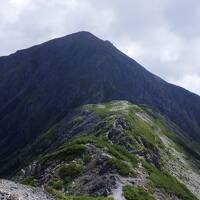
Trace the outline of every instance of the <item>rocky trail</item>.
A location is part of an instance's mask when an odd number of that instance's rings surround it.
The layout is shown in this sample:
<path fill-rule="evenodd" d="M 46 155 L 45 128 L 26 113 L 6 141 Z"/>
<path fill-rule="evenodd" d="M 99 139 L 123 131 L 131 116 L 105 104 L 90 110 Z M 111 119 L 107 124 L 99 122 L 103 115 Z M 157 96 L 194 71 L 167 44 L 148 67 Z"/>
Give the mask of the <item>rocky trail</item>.
<path fill-rule="evenodd" d="M 11 181 L 5 180 L 0 180 L 0 200 L 54 200 L 54 199 L 43 191 L 39 189 L 34 188 L 30 188 L 30 187 L 15 183 Z"/>
<path fill-rule="evenodd" d="M 123 186 L 128 185 L 133 185 L 137 187 L 137 186 L 141 186 L 145 187 L 147 184 L 147 178 L 148 174 L 145 173 L 144 169 L 141 164 L 140 162 L 138 169 L 137 170 L 137 176 L 135 177 L 122 177 L 120 176 L 118 177 L 117 188 L 113 190 L 113 195 L 111 196 L 113 196 L 115 200 L 125 200 L 124 196 L 123 195 Z"/>

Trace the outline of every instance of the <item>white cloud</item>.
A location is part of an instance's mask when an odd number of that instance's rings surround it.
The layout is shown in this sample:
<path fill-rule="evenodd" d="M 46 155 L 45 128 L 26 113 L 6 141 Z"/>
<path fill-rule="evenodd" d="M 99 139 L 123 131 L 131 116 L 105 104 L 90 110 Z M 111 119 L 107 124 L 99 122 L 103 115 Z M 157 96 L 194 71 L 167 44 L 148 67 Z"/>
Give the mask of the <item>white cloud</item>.
<path fill-rule="evenodd" d="M 22 8 L 26 6 L 30 3 L 30 0 L 9 0 L 9 3 L 14 6 L 17 7 Z"/>
<path fill-rule="evenodd" d="M 0 0 L 0 55 L 5 55 L 13 52 L 19 49 L 25 48 L 50 39 L 83 30 L 87 30 L 104 39 L 108 39 L 124 52 L 141 63 L 149 70 L 167 80 L 172 81 L 180 85 L 200 94 L 198 82 L 188 87 L 188 76 L 200 76 L 200 27 L 199 23 L 200 11 L 200 1 L 194 0 L 161 0 L 154 0 L 150 1 L 142 0 L 129 0 L 125 1 L 117 0 L 83 0 L 47 0 L 10 0 Z"/>
<path fill-rule="evenodd" d="M 177 85 L 179 85 L 195 93 L 200 94 L 200 76 L 199 76 L 195 74 L 190 74 L 192 75 L 186 75 L 181 78 L 182 79 L 176 80 L 171 80 L 171 82 Z"/>

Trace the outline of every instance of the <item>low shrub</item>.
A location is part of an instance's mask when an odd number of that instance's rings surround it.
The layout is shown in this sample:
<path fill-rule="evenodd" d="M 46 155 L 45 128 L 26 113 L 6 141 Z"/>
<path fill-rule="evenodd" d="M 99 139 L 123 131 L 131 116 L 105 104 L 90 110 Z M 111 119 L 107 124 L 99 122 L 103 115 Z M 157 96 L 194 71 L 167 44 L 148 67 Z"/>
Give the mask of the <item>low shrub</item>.
<path fill-rule="evenodd" d="M 127 185 L 128 186 L 124 186 L 123 189 L 123 196 L 128 200 L 155 200 L 152 196 L 141 187 L 135 187 Z"/>
<path fill-rule="evenodd" d="M 123 176 L 129 176 L 134 175 L 134 173 L 130 166 L 126 163 L 123 161 L 113 158 L 109 158 L 107 162 L 107 164 L 111 166 L 116 167 L 116 170 L 117 168 L 119 174 Z"/>
<path fill-rule="evenodd" d="M 36 186 L 36 184 L 33 176 L 29 176 L 27 177 L 24 179 L 23 179 L 21 183 L 25 185 L 31 186 L 34 187 Z"/>
<path fill-rule="evenodd" d="M 62 166 L 61 168 L 60 166 L 59 172 L 59 176 L 64 180 L 69 180 L 70 178 L 72 179 L 74 178 L 82 172 L 83 168 L 83 166 L 79 164 L 74 163 L 70 163 L 72 164 Z"/>
<path fill-rule="evenodd" d="M 48 183 L 49 186 L 57 190 L 61 190 L 62 189 L 64 184 L 63 180 L 57 179 L 51 179 Z"/>

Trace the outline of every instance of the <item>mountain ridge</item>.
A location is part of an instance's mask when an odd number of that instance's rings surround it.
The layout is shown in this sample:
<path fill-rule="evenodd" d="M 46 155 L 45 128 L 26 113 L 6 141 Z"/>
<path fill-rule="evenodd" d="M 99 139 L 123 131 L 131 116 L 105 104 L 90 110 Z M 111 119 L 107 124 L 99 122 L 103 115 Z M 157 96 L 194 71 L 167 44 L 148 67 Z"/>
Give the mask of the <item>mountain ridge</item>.
<path fill-rule="evenodd" d="M 199 97 L 180 88 L 167 83 L 163 80 L 149 72 L 136 62 L 122 53 L 113 46 L 112 47 L 102 40 L 87 32 L 80 32 L 44 43 L 28 49 L 23 50 L 5 58 L 0 58 L 1 83 L 0 88 L 2 96 L 0 100 L 1 119 L 5 118 L 5 114 L 10 110 L 12 111 L 17 104 L 29 94 L 37 90 L 39 94 L 50 88 L 62 91 L 64 87 L 66 93 L 75 87 L 80 87 L 84 84 L 88 88 L 90 79 L 93 81 L 92 85 L 96 85 L 98 91 L 102 91 L 96 97 L 84 88 L 88 94 L 88 100 L 83 100 L 83 95 L 79 97 L 75 107 L 81 104 L 117 99 L 128 100 L 134 103 L 144 103 L 157 109 L 170 117 L 172 121 L 176 120 L 177 116 L 169 116 L 169 115 L 178 115 L 170 110 L 173 105 L 178 99 L 179 103 L 175 106 L 184 106 L 185 101 L 190 108 L 199 102 Z M 186 132 L 192 132 L 194 137 L 198 132 L 193 130 L 195 126 L 200 130 L 198 123 L 194 124 L 196 120 L 190 120 L 189 118 L 198 118 L 193 115 L 197 115 L 198 105 L 193 111 L 192 116 L 185 116 L 184 122 L 179 122 L 186 130 Z M 162 102 L 155 102 L 160 100 L 165 97 L 167 104 L 162 106 Z M 57 93 L 48 92 L 52 95 L 61 99 Z M 74 82 L 72 85 L 66 80 L 72 78 Z M 189 105 L 188 98 L 191 98 L 194 105 Z M 94 75 L 98 81 L 97 83 L 93 77 Z M 187 123 L 188 118 L 192 125 Z M 37 87 L 43 87 L 42 91 Z M 191 109 L 187 108 L 189 111 L 185 112 L 191 112 Z M 36 97 L 38 94 L 31 94 Z M 78 83 L 74 80 L 78 78 Z M 55 104 L 53 101 L 51 107 Z M 134 93 L 135 88 L 138 90 Z M 103 78 L 100 80 L 100 75 Z M 180 99 L 185 97 L 185 100 Z M 49 82 L 44 83 L 45 80 Z M 80 80 L 79 76 L 82 76 Z M 57 88 L 53 85 L 57 85 Z M 93 92 L 95 94 L 95 88 Z M 65 73 L 66 77 L 63 76 Z"/>
<path fill-rule="evenodd" d="M 131 200 L 135 199 L 152 200 L 196 200 L 200 198 L 200 97 L 184 89 L 169 83 L 148 71 L 134 60 L 124 54 L 108 41 L 102 40 L 87 32 L 79 32 L 19 51 L 7 57 L 0 57 L 0 176 L 16 181 L 17 183 L 2 180 L 0 187 L 0 196 L 12 197 L 16 194 L 22 194 L 28 191 L 28 195 L 44 196 L 48 199 L 63 200 L 114 200 Z M 9 190 L 10 185 L 14 185 L 18 188 L 14 192 Z M 39 193 L 33 194 L 37 189 Z"/>
<path fill-rule="evenodd" d="M 136 104 L 145 104 L 164 115 L 180 127 L 190 139 L 200 140 L 200 97 L 181 88 L 170 84 L 148 71 L 135 61 L 124 54 L 106 41 L 104 41 L 87 32 L 80 32 L 56 39 L 50 41 L 18 52 L 9 56 L 0 58 L 0 90 L 1 94 L 0 99 L 0 137 L 1 163 L 14 152 L 22 148 L 28 143 L 32 142 L 34 138 L 40 135 L 46 131 L 64 116 L 71 109 L 85 104 L 92 103 L 106 102 L 113 100 L 126 100 Z"/>
<path fill-rule="evenodd" d="M 185 88 L 175 84 L 171 83 L 167 81 L 163 78 L 159 77 L 160 76 L 156 75 L 148 70 L 144 67 L 138 62 L 134 60 L 135 59 L 127 55 L 115 47 L 113 43 L 108 40 L 104 40 L 99 38 L 90 32 L 88 31 L 80 31 L 78 32 L 72 33 L 68 35 L 63 36 L 48 40 L 48 41 L 40 43 L 36 45 L 31 46 L 17 51 L 8 55 L 2 56 L 0 56 L 0 58 L 4 58 L 17 54 L 21 53 L 27 50 L 30 50 L 34 48 L 41 47 L 41 45 L 48 45 L 49 43 L 53 43 L 57 41 L 57 40 L 64 39 L 70 37 L 79 37 L 79 40 L 81 36 L 83 39 L 83 36 L 88 39 L 89 38 L 96 39 L 103 42 L 108 44 L 113 47 L 120 52 L 125 56 L 130 59 L 134 61 L 143 68 L 150 73 L 159 79 L 160 79 L 165 82 L 173 86 L 175 86 L 185 90 L 195 95 L 199 96 L 199 94 L 198 94 L 186 89 Z"/>
<path fill-rule="evenodd" d="M 125 194 L 121 192 L 129 185 L 131 190 L 139 187 L 143 192 L 146 191 L 150 197 L 154 197 L 153 199 L 165 200 L 180 199 L 184 200 L 197 199 L 191 194 L 191 190 L 199 198 L 200 196 L 198 183 L 200 175 L 198 170 L 199 162 L 181 143 L 181 141 L 190 149 L 196 151 L 194 144 L 190 144 L 187 138 L 183 137 L 174 124 L 170 122 L 152 110 L 145 106 L 134 105 L 125 101 L 113 101 L 102 104 L 93 104 L 85 105 L 75 110 L 55 126 L 44 134 L 31 146 L 26 151 L 22 150 L 22 158 L 32 158 L 14 177 L 19 182 L 34 186 L 44 187 L 56 197 L 56 194 L 63 195 L 63 200 L 65 195 L 80 196 L 106 197 L 113 197 L 117 200 L 122 199 Z M 137 199 L 142 198 L 141 193 Z"/>

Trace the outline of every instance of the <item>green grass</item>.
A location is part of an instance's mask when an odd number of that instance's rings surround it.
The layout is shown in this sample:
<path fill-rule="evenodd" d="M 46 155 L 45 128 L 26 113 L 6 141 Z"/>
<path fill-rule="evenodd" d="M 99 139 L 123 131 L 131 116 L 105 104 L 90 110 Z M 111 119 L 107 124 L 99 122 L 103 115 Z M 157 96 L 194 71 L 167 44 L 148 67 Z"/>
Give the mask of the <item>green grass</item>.
<path fill-rule="evenodd" d="M 156 187 L 161 188 L 168 192 L 172 194 L 175 194 L 179 197 L 185 200 L 197 200 L 197 198 L 187 189 L 185 185 L 181 184 L 175 177 L 173 177 L 167 173 L 166 173 L 155 172 L 150 175 L 150 180 L 154 183 Z"/>
<path fill-rule="evenodd" d="M 58 171 L 59 173 L 60 178 L 62 178 L 63 180 L 67 180 L 65 179 L 69 180 L 69 178 L 73 179 L 74 178 L 80 174 L 83 170 L 83 166 L 79 164 L 73 163 L 72 163 L 68 165 L 64 165 L 60 167 Z"/>
<path fill-rule="evenodd" d="M 80 197 L 82 196 L 73 196 L 72 199 L 75 200 L 115 200 L 111 197 L 96 197 L 84 196 Z"/>
<path fill-rule="evenodd" d="M 188 190 L 186 186 L 179 182 L 177 179 L 166 172 L 162 171 L 159 170 L 145 161 L 143 161 L 143 166 L 146 168 L 150 175 L 149 174 L 149 178 L 155 187 L 162 189 L 168 193 L 170 194 L 174 194 L 178 197 L 184 200 L 197 200 L 197 198 Z"/>
<path fill-rule="evenodd" d="M 113 105 L 114 102 L 107 102 L 100 105 L 101 104 L 90 104 L 85 106 L 85 108 L 91 112 L 95 113 L 102 118 L 103 118 L 116 114 L 116 111 L 111 111 L 111 110 L 114 106 L 113 107 L 114 103 Z"/>
<path fill-rule="evenodd" d="M 131 164 L 134 169 L 137 165 L 137 160 L 136 156 L 130 153 L 123 147 L 119 145 L 112 144 L 108 142 L 102 138 L 93 136 L 82 136 L 72 141 L 72 144 L 77 145 L 82 145 L 90 143 L 94 144 L 97 147 L 102 149 L 117 159 L 120 160 L 126 161 L 131 163 Z"/>
<path fill-rule="evenodd" d="M 95 113 L 102 118 L 105 118 L 113 115 L 114 116 L 119 115 L 123 115 L 128 113 L 126 112 L 124 112 L 129 110 L 129 108 L 134 108 L 135 110 L 140 109 L 139 107 L 130 103 L 121 102 L 117 101 L 109 101 L 111 102 L 106 102 L 102 104 L 91 104 L 84 106 L 85 109 L 90 111 L 91 112 Z M 124 103 L 129 105 L 129 106 L 124 108 Z M 119 109 L 114 110 L 117 106 Z"/>
<path fill-rule="evenodd" d="M 115 168 L 117 169 L 119 174 L 123 176 L 131 176 L 135 175 L 135 174 L 132 169 L 128 164 L 123 161 L 117 159 L 111 158 L 109 158 L 107 162 L 107 164 L 113 167 L 117 167 Z"/>
<path fill-rule="evenodd" d="M 57 179 L 52 179 L 48 182 L 48 186 L 49 186 L 56 190 L 61 190 L 63 188 L 64 184 L 63 180 Z"/>
<path fill-rule="evenodd" d="M 156 123 L 161 129 L 163 134 L 165 135 L 173 141 L 176 145 L 174 145 L 174 147 L 178 152 L 182 153 L 184 152 L 187 156 L 187 158 L 190 158 L 192 155 L 192 160 L 195 160 L 193 159 L 194 157 L 197 161 L 200 160 L 200 149 L 198 144 L 194 141 L 191 144 L 191 141 L 187 138 L 183 136 L 185 135 L 173 134 L 175 133 L 166 128 L 164 122 L 159 119 L 156 119 Z"/>
<path fill-rule="evenodd" d="M 146 144 L 147 146 L 147 148 L 155 148 L 155 146 L 162 146 L 162 142 L 161 141 L 155 134 L 155 130 L 154 130 L 152 125 L 146 122 L 138 117 L 134 114 L 133 115 L 134 110 L 133 112 L 129 113 L 130 114 L 126 116 L 126 121 L 128 124 L 129 128 L 128 132 L 136 137 L 141 137 Z M 137 138 L 136 139 L 137 141 Z"/>
<path fill-rule="evenodd" d="M 74 158 L 82 156 L 86 149 L 84 145 L 78 144 L 67 144 L 69 145 L 64 145 L 63 147 L 51 154 L 48 154 L 41 158 L 41 161 L 43 164 L 48 161 L 53 160 L 67 160 L 69 161 L 74 159 Z"/>
<path fill-rule="evenodd" d="M 51 188 L 47 187 L 46 188 L 45 187 L 46 191 L 54 196 L 56 200 L 115 200 L 111 197 L 99 197 L 83 196 L 69 196 L 65 195 L 61 192 Z"/>
<path fill-rule="evenodd" d="M 31 186 L 34 187 L 36 186 L 36 184 L 33 176 L 29 176 L 27 177 L 24 179 L 23 179 L 21 183 L 25 185 Z"/>
<path fill-rule="evenodd" d="M 125 148 L 119 145 L 114 145 L 112 146 L 113 148 L 110 147 L 109 150 L 110 153 L 117 158 L 131 163 L 134 168 L 137 167 L 137 160 L 136 156 L 127 151 Z"/>
<path fill-rule="evenodd" d="M 111 197 L 98 197 L 84 196 L 80 197 L 82 196 L 73 196 L 73 198 L 72 196 L 73 200 L 115 200 Z"/>
<path fill-rule="evenodd" d="M 124 186 L 123 189 L 123 195 L 126 199 L 127 200 L 155 200 L 152 196 L 141 187 L 135 187 L 127 185 L 128 186 Z"/>

